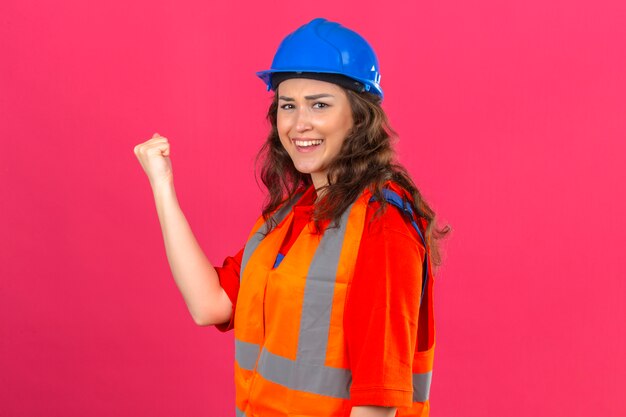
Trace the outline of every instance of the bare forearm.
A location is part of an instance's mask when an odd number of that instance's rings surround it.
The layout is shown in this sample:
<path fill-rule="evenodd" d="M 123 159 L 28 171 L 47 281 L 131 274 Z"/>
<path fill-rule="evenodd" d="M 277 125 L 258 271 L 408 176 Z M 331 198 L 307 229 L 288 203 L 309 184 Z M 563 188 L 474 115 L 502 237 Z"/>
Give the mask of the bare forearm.
<path fill-rule="evenodd" d="M 351 411 L 350 417 L 392 417 L 396 415 L 396 407 L 365 406 L 354 406 Z"/>
<path fill-rule="evenodd" d="M 169 264 L 175 281 L 195 322 L 201 325 L 205 325 L 224 322 L 229 320 L 232 305 L 220 285 L 217 273 L 205 255 L 198 243 L 178 203 L 175 192 L 173 183 L 167 183 L 153 188 L 153 192 Z"/>

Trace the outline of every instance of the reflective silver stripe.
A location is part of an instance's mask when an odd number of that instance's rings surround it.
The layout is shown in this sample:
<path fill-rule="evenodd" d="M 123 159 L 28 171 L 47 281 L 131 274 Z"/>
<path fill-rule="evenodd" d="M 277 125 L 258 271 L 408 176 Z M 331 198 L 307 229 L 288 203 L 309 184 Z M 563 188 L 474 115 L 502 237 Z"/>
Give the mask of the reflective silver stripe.
<path fill-rule="evenodd" d="M 259 360 L 257 371 L 263 378 L 275 383 L 289 388 L 289 389 L 344 399 L 350 399 L 349 390 L 352 378 L 351 372 L 347 369 L 333 368 L 322 365 L 308 363 L 300 360 L 296 361 L 279 356 L 272 353 L 263 348 Z"/>
<path fill-rule="evenodd" d="M 235 339 L 235 358 L 240 368 L 247 370 L 253 370 L 255 366 L 257 359 L 259 355 L 260 348 L 258 344 L 251 343 L 245 342 Z"/>
<path fill-rule="evenodd" d="M 235 409 L 236 413 L 236 417 L 245 417 L 245 412 L 241 410 L 236 406 Z"/>
<path fill-rule="evenodd" d="M 275 355 L 263 348 L 258 365 L 258 372 L 266 379 L 292 389 L 339 398 L 349 398 L 349 388 L 352 380 L 350 370 L 334 368 L 308 363 L 295 361 Z M 240 341 L 235 338 L 236 350 L 235 357 L 239 366 L 243 369 L 253 370 L 260 350 L 259 345 Z M 432 377 L 432 371 L 425 373 L 413 374 L 413 402 L 423 402 L 428 400 Z"/>
<path fill-rule="evenodd" d="M 240 281 L 247 264 L 252 254 L 257 248 L 259 244 L 263 239 L 267 229 L 267 223 L 264 223 L 248 241 L 245 246 L 240 269 Z M 276 220 L 276 224 L 279 224 L 288 214 L 295 203 L 299 200 L 303 193 L 298 193 L 271 217 Z"/>
<path fill-rule="evenodd" d="M 429 394 L 432 376 L 432 371 L 425 373 L 413 374 L 413 402 L 424 402 L 429 399 Z"/>
<path fill-rule="evenodd" d="M 338 227 L 325 230 L 311 262 L 306 279 L 299 332 L 298 346 L 296 360 L 300 362 L 323 366 L 325 362 L 330 324 L 330 316 L 332 308 L 337 270 L 343 242 L 347 226 L 347 220 L 352 209 L 353 204 L 346 209 L 341 217 Z"/>

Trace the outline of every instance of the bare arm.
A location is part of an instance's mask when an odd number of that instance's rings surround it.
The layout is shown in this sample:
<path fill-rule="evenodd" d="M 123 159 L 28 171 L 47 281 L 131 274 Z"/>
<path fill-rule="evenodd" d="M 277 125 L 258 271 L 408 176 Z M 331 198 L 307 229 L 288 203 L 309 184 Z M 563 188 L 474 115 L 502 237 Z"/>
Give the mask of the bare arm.
<path fill-rule="evenodd" d="M 199 325 L 205 326 L 229 321 L 232 313 L 232 303 L 220 285 L 217 273 L 205 255 L 198 243 L 177 201 L 173 183 L 169 182 L 153 188 L 153 192 L 169 264 L 175 281 L 195 322 Z"/>
<path fill-rule="evenodd" d="M 396 407 L 365 406 L 354 406 L 351 411 L 350 417 L 394 417 L 396 414 Z"/>
<path fill-rule="evenodd" d="M 152 138 L 145 142 L 135 146 L 134 152 L 148 177 L 152 188 L 169 264 L 175 281 L 195 322 L 203 326 L 221 323 L 229 321 L 232 313 L 232 303 L 220 285 L 217 272 L 208 260 L 199 245 L 179 205 L 174 188 L 172 167 L 170 157 L 170 144 L 167 138 L 155 133 Z"/>

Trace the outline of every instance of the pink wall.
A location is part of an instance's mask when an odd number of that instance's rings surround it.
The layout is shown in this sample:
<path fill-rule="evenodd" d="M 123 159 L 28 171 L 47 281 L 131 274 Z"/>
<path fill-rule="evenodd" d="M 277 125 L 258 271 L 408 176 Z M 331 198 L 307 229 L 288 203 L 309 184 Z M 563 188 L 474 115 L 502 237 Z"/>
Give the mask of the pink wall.
<path fill-rule="evenodd" d="M 253 179 L 253 158 L 267 131 L 263 117 L 270 98 L 253 72 L 267 67 L 282 36 L 314 17 L 325 16 L 363 33 L 379 53 L 387 114 L 401 137 L 397 151 L 442 220 L 454 226 L 436 286 L 437 352 L 431 399 L 433 416 L 626 416 L 626 300 L 625 267 L 626 43 L 626 3 L 622 1 L 407 1 L 403 5 L 377 1 L 258 2 L 102 1 L 51 1 L 9 0 L 0 4 L 0 196 L 0 416 L 222 416 L 233 415 L 233 335 L 195 326 L 170 275 L 149 184 L 132 151 L 156 131 L 170 139 L 178 198 L 208 257 L 217 264 L 241 247 L 263 199 Z"/>

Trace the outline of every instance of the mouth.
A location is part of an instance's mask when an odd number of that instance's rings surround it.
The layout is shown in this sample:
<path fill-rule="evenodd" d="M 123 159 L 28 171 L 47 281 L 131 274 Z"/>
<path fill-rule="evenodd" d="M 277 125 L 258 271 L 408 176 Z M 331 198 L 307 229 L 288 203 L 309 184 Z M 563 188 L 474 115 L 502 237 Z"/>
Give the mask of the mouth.
<path fill-rule="evenodd" d="M 292 142 L 295 146 L 298 151 L 303 152 L 310 152 L 318 148 L 324 141 L 323 139 L 319 139 L 297 138 L 292 138 Z"/>

